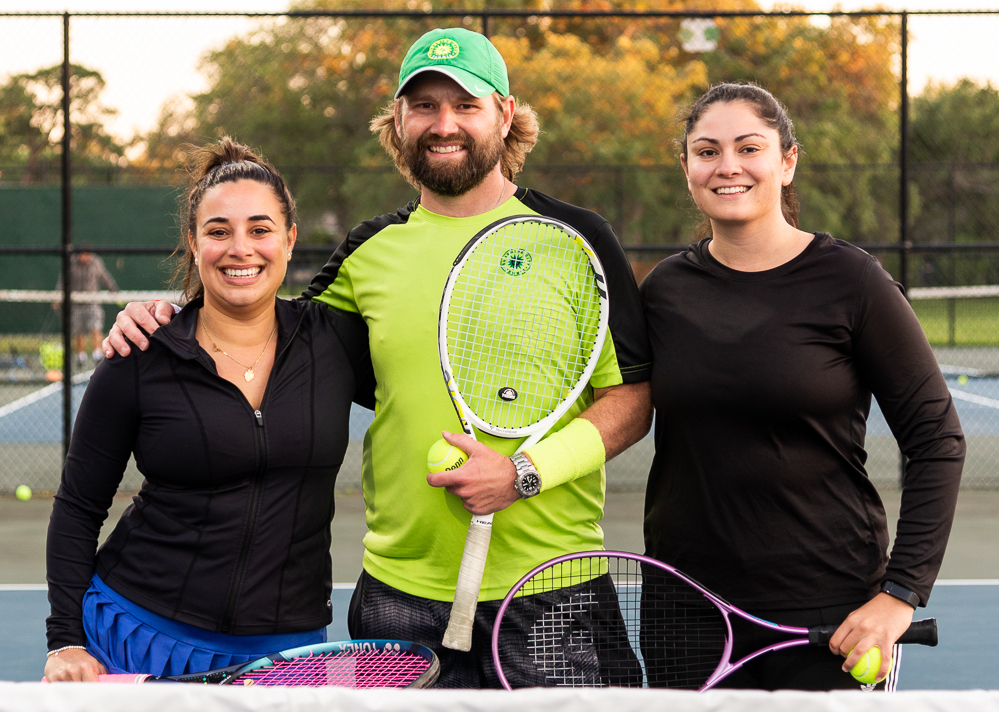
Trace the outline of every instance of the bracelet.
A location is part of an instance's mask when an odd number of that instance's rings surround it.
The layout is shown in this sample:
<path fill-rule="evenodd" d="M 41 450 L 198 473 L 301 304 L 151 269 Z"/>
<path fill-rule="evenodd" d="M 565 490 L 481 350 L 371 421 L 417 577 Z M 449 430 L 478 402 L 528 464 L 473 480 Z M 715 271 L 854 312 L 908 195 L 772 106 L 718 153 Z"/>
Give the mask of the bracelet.
<path fill-rule="evenodd" d="M 601 435 L 595 425 L 586 419 L 577 417 L 560 430 L 525 451 L 530 458 L 540 476 L 543 491 L 576 479 L 600 469 L 606 460 L 606 453 Z"/>
<path fill-rule="evenodd" d="M 71 649 L 77 649 L 86 650 L 86 646 L 76 645 L 68 645 L 55 650 L 49 651 L 46 653 L 46 657 L 50 657 L 57 656 L 61 652 Z"/>

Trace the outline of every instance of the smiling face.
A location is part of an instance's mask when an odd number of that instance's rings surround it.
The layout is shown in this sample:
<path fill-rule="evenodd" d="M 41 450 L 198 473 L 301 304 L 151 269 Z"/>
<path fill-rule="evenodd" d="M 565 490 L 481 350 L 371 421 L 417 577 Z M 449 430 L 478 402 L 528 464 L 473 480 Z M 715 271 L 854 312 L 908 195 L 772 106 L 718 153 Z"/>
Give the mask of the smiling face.
<path fill-rule="evenodd" d="M 469 94 L 451 79 L 438 72 L 426 72 L 409 82 L 405 93 L 396 105 L 396 129 L 402 142 L 403 157 L 414 178 L 425 188 L 439 195 L 450 197 L 460 196 L 480 185 L 489 173 L 497 168 L 504 149 L 504 139 L 509 131 L 513 115 L 513 100 L 509 97 L 497 102 L 495 95 L 480 98 Z"/>
<path fill-rule="evenodd" d="M 781 189 L 792 182 L 797 159 L 797 147 L 793 145 L 787 153 L 782 152 L 779 134 L 758 116 L 752 105 L 742 101 L 717 102 L 708 108 L 688 133 L 685 153 L 681 160 L 691 194 L 699 209 L 716 225 L 749 226 L 777 221 L 785 222 L 781 209 Z"/>
<path fill-rule="evenodd" d="M 289 255 L 293 248 L 297 233 L 297 226 L 286 226 L 280 202 L 270 186 L 250 179 L 222 183 L 206 191 L 197 210 L 195 235 L 189 235 L 192 250 L 198 261 L 198 269 L 205 293 L 205 306 L 229 313 L 235 313 L 256 308 L 271 308 L 275 296 L 284 279 Z"/>

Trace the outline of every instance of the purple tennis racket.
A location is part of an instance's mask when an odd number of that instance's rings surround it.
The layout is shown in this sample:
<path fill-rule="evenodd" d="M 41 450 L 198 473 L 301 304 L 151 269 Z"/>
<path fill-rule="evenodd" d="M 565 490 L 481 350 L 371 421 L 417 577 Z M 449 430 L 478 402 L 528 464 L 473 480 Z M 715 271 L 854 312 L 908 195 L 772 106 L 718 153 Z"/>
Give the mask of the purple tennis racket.
<path fill-rule="evenodd" d="M 307 687 L 334 686 L 352 688 L 422 688 L 433 684 L 439 673 L 439 661 L 433 651 L 416 643 L 392 640 L 355 640 L 319 644 L 290 649 L 249 662 L 217 670 L 175 676 L 125 675 L 99 675 L 100 682 L 139 684 L 154 682 L 175 682 L 208 684 Z"/>
<path fill-rule="evenodd" d="M 707 690 L 751 660 L 768 652 L 803 645 L 826 645 L 838 626 L 831 625 L 807 628 L 780 625 L 753 616 L 728 603 L 670 565 L 638 554 L 608 551 L 590 551 L 558 557 L 533 569 L 512 588 L 500 605 L 492 637 L 492 653 L 499 681 L 507 689 L 531 686 L 595 687 L 600 686 L 644 687 Z M 785 639 L 733 659 L 733 616 L 784 635 Z M 898 643 L 938 644 L 935 618 L 914 621 Z"/>

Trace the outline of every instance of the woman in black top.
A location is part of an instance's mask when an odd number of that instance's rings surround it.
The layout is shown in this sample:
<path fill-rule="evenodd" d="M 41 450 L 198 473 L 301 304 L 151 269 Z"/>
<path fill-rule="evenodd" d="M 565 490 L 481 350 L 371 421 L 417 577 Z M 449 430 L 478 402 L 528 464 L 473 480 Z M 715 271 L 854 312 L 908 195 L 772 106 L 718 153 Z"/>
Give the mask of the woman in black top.
<path fill-rule="evenodd" d="M 888 652 L 911 621 L 916 605 L 925 605 L 940 566 L 952 522 L 965 450 L 962 431 L 947 387 L 919 325 L 900 288 L 873 257 L 846 242 L 797 229 L 797 210 L 792 183 L 799 148 L 784 108 L 757 85 L 717 85 L 699 99 L 686 117 L 681 159 L 692 197 L 707 219 L 706 237 L 688 250 L 661 262 L 641 284 L 655 357 L 652 385 L 656 414 L 656 452 L 646 496 L 645 537 L 648 554 L 671 563 L 742 608 L 782 624 L 841 624 L 828 647 L 841 659 L 822 649 L 793 648 L 756 659 L 722 683 L 732 687 L 822 689 L 858 687 L 847 671 L 872 646 Z M 864 440 L 872 393 L 876 398 L 906 458 L 901 514 L 890 556 L 885 509 L 865 470 Z M 883 655 L 879 680 L 889 673 L 889 655 Z"/>
<path fill-rule="evenodd" d="M 96 369 L 81 405 L 49 528 L 47 562 L 51 615 L 47 620 L 49 655 L 44 672 L 48 680 L 93 680 L 104 671 L 176 674 L 229 665 L 287 648 L 322 641 L 331 616 L 330 522 L 334 509 L 334 481 L 346 449 L 351 401 L 372 405 L 372 380 L 364 322 L 320 305 L 276 298 L 296 239 L 295 202 L 275 169 L 244 147 L 225 139 L 195 153 L 191 187 L 186 199 L 185 289 L 189 302 L 175 319 L 152 334 L 150 350 L 104 361 Z M 146 480 L 104 545 L 96 551 L 98 534 L 131 454 Z"/>

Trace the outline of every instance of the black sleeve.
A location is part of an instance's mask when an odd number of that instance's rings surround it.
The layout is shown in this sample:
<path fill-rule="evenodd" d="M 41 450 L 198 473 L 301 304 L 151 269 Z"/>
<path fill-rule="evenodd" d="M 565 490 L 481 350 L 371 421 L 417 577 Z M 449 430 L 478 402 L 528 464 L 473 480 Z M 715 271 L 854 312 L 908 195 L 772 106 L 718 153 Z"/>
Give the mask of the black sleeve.
<path fill-rule="evenodd" d="M 875 396 L 907 462 L 905 468 L 900 516 L 885 578 L 915 591 L 925 606 L 942 562 L 954 515 L 965 454 L 965 441 L 951 395 L 920 325 L 897 283 L 872 258 L 865 276 L 863 295 L 858 307 L 854 340 L 855 355 L 862 380 Z"/>
<path fill-rule="evenodd" d="M 642 301 L 630 262 L 610 223 L 604 222 L 592 238 L 592 243 L 606 274 L 610 309 L 608 324 L 609 334 L 613 340 L 623 383 L 637 383 L 651 379 L 652 355 Z"/>
<path fill-rule="evenodd" d="M 353 402 L 374 411 L 375 403 L 375 380 L 371 358 L 367 326 L 361 315 L 345 312 L 328 307 L 324 309 L 332 321 L 351 363 L 355 380 L 355 391 Z"/>
<path fill-rule="evenodd" d="M 138 361 L 149 356 L 143 354 L 126 358 L 117 356 L 99 364 L 88 385 L 78 412 L 59 490 L 55 496 L 47 537 L 46 556 L 48 591 L 51 613 L 47 620 L 47 637 L 49 650 L 71 645 L 86 645 L 86 640 L 82 624 L 82 600 L 94 571 L 98 537 L 132 451 L 138 425 Z"/>

